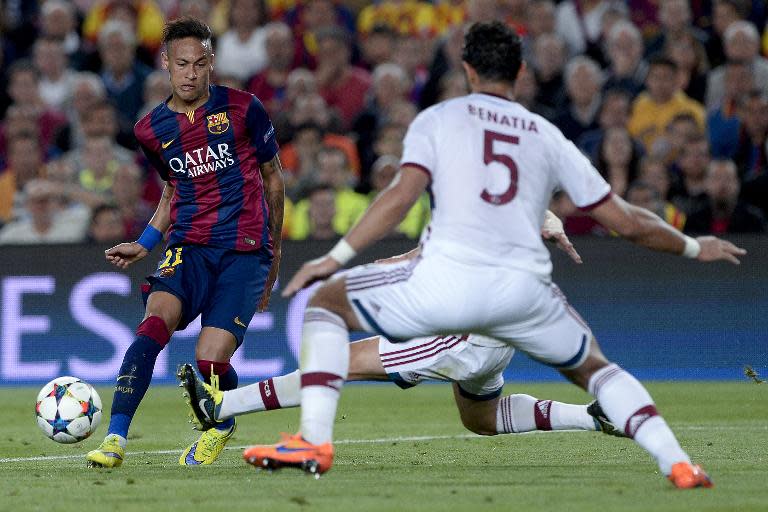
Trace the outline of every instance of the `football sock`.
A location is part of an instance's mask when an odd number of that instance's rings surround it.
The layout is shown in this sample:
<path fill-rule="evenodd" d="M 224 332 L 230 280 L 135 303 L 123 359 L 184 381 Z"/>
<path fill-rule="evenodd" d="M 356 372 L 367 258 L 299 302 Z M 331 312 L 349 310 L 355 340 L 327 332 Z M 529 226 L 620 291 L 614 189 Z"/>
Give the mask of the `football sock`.
<path fill-rule="evenodd" d="M 135 339 L 126 352 L 117 379 L 111 408 L 110 421 L 107 435 L 115 434 L 127 439 L 128 430 L 133 417 L 150 384 L 156 359 L 161 350 L 165 347 L 170 339 L 170 334 L 163 320 L 156 316 L 150 316 L 141 323 L 137 329 Z"/>
<path fill-rule="evenodd" d="M 197 360 L 197 365 L 200 372 L 206 382 L 210 384 L 212 375 L 218 376 L 218 386 L 220 390 L 225 391 L 236 389 L 238 384 L 238 376 L 235 370 L 229 362 L 219 362 L 207 360 Z M 216 429 L 225 431 L 230 429 L 234 424 L 234 418 L 230 418 L 216 425 Z"/>
<path fill-rule="evenodd" d="M 348 374 L 349 356 L 348 328 L 341 317 L 323 308 L 309 307 L 305 312 L 302 337 L 301 358 L 301 426 L 300 431 L 305 440 L 313 444 L 321 444 L 332 441 L 333 426 L 341 388 Z"/>
<path fill-rule="evenodd" d="M 496 428 L 498 433 L 517 433 L 538 430 L 596 430 L 595 422 L 586 411 L 586 406 L 580 405 L 568 404 L 550 400 L 540 400 L 529 395 L 521 394 L 515 394 L 501 398 L 498 403 L 496 418 Z"/>
<path fill-rule="evenodd" d="M 301 376 L 300 371 L 297 370 L 289 374 L 275 377 L 247 386 L 225 392 L 219 411 L 218 420 L 226 419 L 237 415 L 275 409 L 296 407 L 300 405 L 300 390 Z"/>
<path fill-rule="evenodd" d="M 668 425 L 658 413 L 651 396 L 638 380 L 615 364 L 610 364 L 594 373 L 590 379 L 588 389 L 591 394 L 597 398 L 604 412 L 613 423 L 652 455 L 656 459 L 663 474 L 668 475 L 673 464 L 677 462 L 690 462 L 689 457 L 682 449 Z"/>

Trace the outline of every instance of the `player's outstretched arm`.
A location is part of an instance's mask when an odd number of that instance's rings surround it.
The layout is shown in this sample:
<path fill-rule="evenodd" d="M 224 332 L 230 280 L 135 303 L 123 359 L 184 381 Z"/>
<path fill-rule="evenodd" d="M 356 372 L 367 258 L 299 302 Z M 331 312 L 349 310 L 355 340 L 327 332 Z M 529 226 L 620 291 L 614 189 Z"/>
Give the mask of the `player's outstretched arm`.
<path fill-rule="evenodd" d="M 311 283 L 329 276 L 350 260 L 361 250 L 390 233 L 403 219 L 409 210 L 424 191 L 429 183 L 429 176 L 421 170 L 413 166 L 406 165 L 402 167 L 398 175 L 389 186 L 373 202 L 360 219 L 337 245 L 327 255 L 312 261 L 305 263 L 284 289 L 282 295 L 288 298 Z"/>
<path fill-rule="evenodd" d="M 281 239 L 284 210 L 285 187 L 281 163 L 277 153 L 272 160 L 260 165 L 265 197 L 269 211 L 269 227 L 273 248 L 273 258 L 270 270 L 258 308 L 259 313 L 265 311 L 268 306 L 271 292 L 278 275 L 281 256 Z"/>
<path fill-rule="evenodd" d="M 736 264 L 740 263 L 738 257 L 746 254 L 746 250 L 742 249 L 727 241 L 711 236 L 705 236 L 694 239 L 683 234 L 665 222 L 656 215 L 648 210 L 630 204 L 614 194 L 605 202 L 593 209 L 590 213 L 592 217 L 604 226 L 636 244 L 661 252 L 667 252 L 697 259 L 701 261 L 716 261 L 723 260 Z"/>
<path fill-rule="evenodd" d="M 170 226 L 170 204 L 175 192 L 175 186 L 166 182 L 163 193 L 156 210 L 145 231 L 137 241 L 132 242 L 122 243 L 105 251 L 106 260 L 120 268 L 125 269 L 131 264 L 142 259 L 149 253 L 156 243 L 160 241 L 163 235 Z"/>

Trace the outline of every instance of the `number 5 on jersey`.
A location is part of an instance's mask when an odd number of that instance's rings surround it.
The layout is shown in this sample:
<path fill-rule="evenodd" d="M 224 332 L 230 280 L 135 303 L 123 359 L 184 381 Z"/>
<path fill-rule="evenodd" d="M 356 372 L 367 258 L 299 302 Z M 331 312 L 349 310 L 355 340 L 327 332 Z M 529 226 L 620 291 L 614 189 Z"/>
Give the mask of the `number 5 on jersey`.
<path fill-rule="evenodd" d="M 484 189 L 481 195 L 482 200 L 493 205 L 502 205 L 508 203 L 513 200 L 517 193 L 518 175 L 518 168 L 512 157 L 507 154 L 494 152 L 494 141 L 518 145 L 519 143 L 519 137 L 500 133 L 488 130 L 484 130 L 484 163 L 486 166 L 493 162 L 497 162 L 503 165 L 508 169 L 510 181 L 508 188 L 502 194 L 493 194 L 486 189 Z"/>

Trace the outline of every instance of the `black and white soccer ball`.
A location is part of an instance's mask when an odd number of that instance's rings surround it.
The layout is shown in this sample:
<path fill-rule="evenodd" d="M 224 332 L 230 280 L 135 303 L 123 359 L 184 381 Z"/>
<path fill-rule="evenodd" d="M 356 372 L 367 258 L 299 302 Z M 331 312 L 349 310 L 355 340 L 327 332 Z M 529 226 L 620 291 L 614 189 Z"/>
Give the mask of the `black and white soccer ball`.
<path fill-rule="evenodd" d="M 36 415 L 38 425 L 45 435 L 56 442 L 69 444 L 81 441 L 90 436 L 97 428 L 101 420 L 102 412 L 102 402 L 96 390 L 89 384 L 75 377 L 64 376 L 55 379 L 46 384 L 39 392 L 36 403 Z"/>

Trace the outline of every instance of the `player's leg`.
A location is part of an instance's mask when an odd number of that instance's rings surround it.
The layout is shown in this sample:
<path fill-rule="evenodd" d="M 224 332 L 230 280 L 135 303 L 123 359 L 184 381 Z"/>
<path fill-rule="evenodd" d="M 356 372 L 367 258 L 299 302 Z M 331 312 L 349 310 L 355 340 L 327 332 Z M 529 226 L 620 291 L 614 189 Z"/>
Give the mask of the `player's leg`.
<path fill-rule="evenodd" d="M 150 384 L 157 356 L 169 341 L 171 333 L 175 330 L 181 319 L 182 305 L 178 297 L 166 291 L 155 291 L 148 297 L 144 319 L 138 327 L 135 338 L 125 354 L 117 378 L 113 399 L 107 436 L 99 448 L 88 453 L 87 458 L 90 467 L 118 467 L 122 462 L 129 427 L 135 413 Z"/>
<path fill-rule="evenodd" d="M 541 399 L 525 394 L 513 394 L 502 397 L 498 396 L 473 396 L 464 391 L 457 382 L 453 386 L 455 399 L 462 423 L 470 431 L 480 435 L 491 435 L 537 431 L 576 430 L 597 431 L 601 430 L 599 423 L 587 412 L 587 405 L 571 404 Z"/>
<path fill-rule="evenodd" d="M 349 329 L 362 329 L 347 299 L 345 277 L 328 280 L 321 285 L 310 300 L 304 315 L 301 354 L 301 414 L 300 433 L 274 446 L 255 446 L 245 450 L 243 454 L 246 461 L 260 467 L 298 466 L 318 474 L 329 470 L 333 460 L 332 431 L 341 388 L 348 375 L 350 358 L 349 341 Z"/>
<path fill-rule="evenodd" d="M 226 391 L 216 390 L 201 380 L 188 364 L 184 366 L 179 375 L 182 385 L 187 393 L 195 422 L 203 431 L 213 427 L 217 423 L 241 415 L 277 409 L 298 407 L 300 403 L 301 375 L 299 370 L 283 375 L 269 378 L 250 385 Z M 350 365 L 347 381 L 364 380 L 388 380 L 387 375 L 382 367 L 378 352 L 379 336 L 374 336 L 350 344 Z"/>
<path fill-rule="evenodd" d="M 699 466 L 692 465 L 689 457 L 679 444 L 674 434 L 664 419 L 658 412 L 651 396 L 640 382 L 616 364 L 608 361 L 603 354 L 594 338 L 590 342 L 589 354 L 582 364 L 574 368 L 560 370 L 564 376 L 596 397 L 606 415 L 614 424 L 623 429 L 625 434 L 634 440 L 655 458 L 662 473 L 668 476 L 677 487 L 686 488 L 703 486 L 712 487 L 711 481 Z"/>

